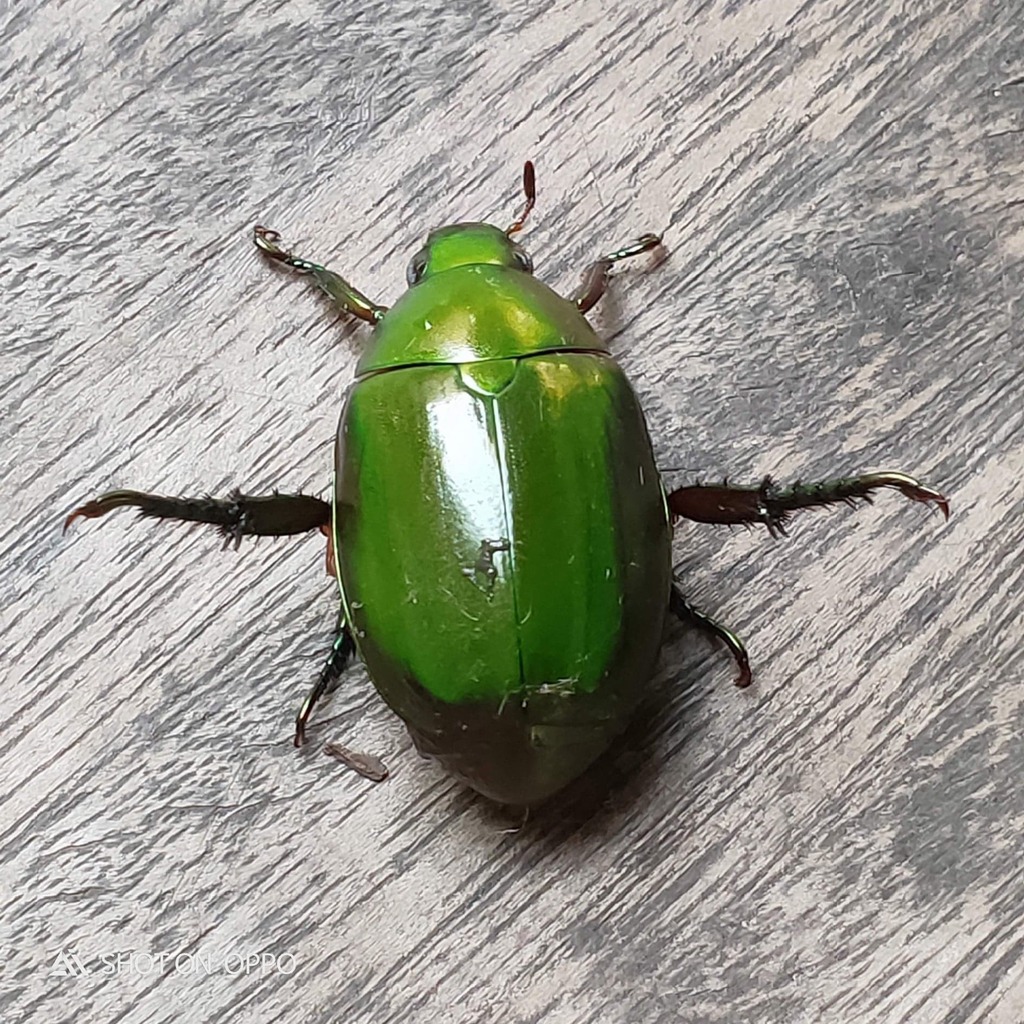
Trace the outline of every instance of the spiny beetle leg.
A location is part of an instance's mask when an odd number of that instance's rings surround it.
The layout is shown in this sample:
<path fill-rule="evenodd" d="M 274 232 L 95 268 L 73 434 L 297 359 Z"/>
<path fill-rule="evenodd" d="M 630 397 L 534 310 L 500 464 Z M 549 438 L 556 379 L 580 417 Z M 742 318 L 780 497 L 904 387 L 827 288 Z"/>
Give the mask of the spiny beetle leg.
<path fill-rule="evenodd" d="M 327 659 L 322 668 L 318 679 L 305 699 L 296 717 L 294 745 L 299 748 L 304 743 L 307 723 L 316 704 L 322 696 L 335 686 L 355 651 L 354 640 L 346 624 L 340 622 L 338 634 Z"/>
<path fill-rule="evenodd" d="M 75 509 L 65 520 L 64 531 L 78 518 L 98 518 L 120 507 L 137 507 L 141 516 L 216 525 L 225 539 L 225 546 L 233 542 L 237 550 L 242 536 L 285 536 L 321 529 L 331 520 L 331 505 L 314 497 L 300 494 L 288 495 L 248 496 L 235 489 L 227 499 L 217 499 L 207 495 L 197 498 L 170 497 L 130 490 L 118 490 L 105 493 Z"/>
<path fill-rule="evenodd" d="M 841 503 L 854 507 L 858 499 L 871 503 L 871 492 L 881 488 L 894 488 L 911 500 L 935 505 L 949 519 L 949 501 L 943 494 L 900 472 L 879 472 L 848 478 L 841 478 L 813 483 L 797 483 L 790 487 L 778 487 L 768 475 L 758 486 L 708 485 L 698 484 L 673 490 L 668 496 L 669 507 L 674 517 L 715 524 L 764 524 L 772 536 L 785 535 L 787 522 L 792 513 L 801 509 Z"/>
<path fill-rule="evenodd" d="M 322 290 L 343 310 L 369 323 L 374 323 L 382 319 L 388 308 L 375 303 L 334 272 L 318 264 L 294 255 L 281 246 L 279 232 L 257 225 L 254 229 L 254 245 L 268 257 L 289 267 L 300 273 L 312 275 Z"/>
<path fill-rule="evenodd" d="M 580 284 L 569 300 L 574 302 L 581 313 L 585 313 L 597 303 L 606 290 L 612 265 L 621 260 L 637 256 L 661 246 L 661 238 L 653 234 L 645 234 L 635 241 L 598 259 L 584 270 Z"/>
<path fill-rule="evenodd" d="M 681 621 L 691 623 L 706 633 L 718 638 L 729 648 L 738 666 L 739 674 L 734 681 L 737 687 L 745 688 L 751 685 L 752 677 L 747 651 L 741 640 L 730 630 L 717 622 L 705 613 L 696 608 L 685 599 L 678 586 L 673 584 L 670 596 L 670 609 Z"/>

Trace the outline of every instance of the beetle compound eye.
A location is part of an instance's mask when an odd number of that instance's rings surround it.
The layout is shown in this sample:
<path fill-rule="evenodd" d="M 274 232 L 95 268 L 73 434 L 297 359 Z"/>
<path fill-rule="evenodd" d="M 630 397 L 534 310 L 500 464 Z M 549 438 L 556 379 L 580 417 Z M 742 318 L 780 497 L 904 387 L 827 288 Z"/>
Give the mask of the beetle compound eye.
<path fill-rule="evenodd" d="M 427 255 L 424 249 L 422 250 L 413 257 L 408 266 L 407 271 L 407 284 L 411 287 L 420 281 L 426 268 L 427 262 Z"/>
<path fill-rule="evenodd" d="M 524 250 L 517 246 L 515 246 L 513 251 L 516 264 L 520 269 L 527 273 L 533 273 L 533 265 L 531 257 Z"/>

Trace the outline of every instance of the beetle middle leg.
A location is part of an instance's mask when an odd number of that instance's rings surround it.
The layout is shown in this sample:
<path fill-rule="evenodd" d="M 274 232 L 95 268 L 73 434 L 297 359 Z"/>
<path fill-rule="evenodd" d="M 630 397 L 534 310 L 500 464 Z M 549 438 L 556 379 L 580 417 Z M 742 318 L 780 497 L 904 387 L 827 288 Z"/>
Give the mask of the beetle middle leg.
<path fill-rule="evenodd" d="M 949 500 L 941 493 L 900 472 L 878 472 L 855 477 L 835 479 L 812 483 L 797 483 L 789 487 L 779 487 L 768 475 L 757 486 L 713 485 L 697 484 L 676 489 L 668 495 L 668 504 L 673 517 L 715 524 L 764 524 L 773 537 L 786 534 L 786 525 L 792 513 L 801 509 L 842 503 L 854 508 L 857 499 L 872 503 L 872 492 L 881 488 L 894 488 L 912 500 L 936 506 L 948 520 Z"/>
<path fill-rule="evenodd" d="M 171 497 L 130 490 L 116 490 L 107 492 L 75 509 L 64 521 L 65 532 L 77 518 L 98 518 L 120 507 L 137 507 L 141 516 L 214 525 L 218 527 L 227 545 L 233 543 L 237 549 L 243 536 L 288 536 L 325 528 L 331 522 L 331 505 L 317 498 L 303 494 L 251 496 L 235 489 L 227 499 L 217 499 L 207 495 L 197 498 Z"/>
<path fill-rule="evenodd" d="M 604 293 L 608 284 L 612 265 L 621 260 L 637 256 L 661 246 L 661 238 L 653 234 L 645 234 L 635 241 L 613 252 L 601 257 L 584 270 L 580 284 L 570 297 L 570 301 L 574 302 L 581 313 L 585 313 L 597 303 Z"/>
<path fill-rule="evenodd" d="M 734 681 L 736 686 L 742 688 L 748 687 L 753 679 L 745 646 L 736 634 L 688 602 L 677 585 L 673 582 L 669 603 L 670 611 L 681 621 L 695 625 L 704 632 L 722 641 L 730 650 L 738 666 L 739 674 Z"/>
<path fill-rule="evenodd" d="M 316 263 L 294 255 L 281 246 L 279 233 L 271 229 L 257 225 L 254 229 L 254 243 L 266 256 L 291 268 L 299 273 L 312 275 L 321 289 L 343 310 L 371 324 L 383 318 L 388 308 L 374 302 L 351 285 L 336 273 Z"/>

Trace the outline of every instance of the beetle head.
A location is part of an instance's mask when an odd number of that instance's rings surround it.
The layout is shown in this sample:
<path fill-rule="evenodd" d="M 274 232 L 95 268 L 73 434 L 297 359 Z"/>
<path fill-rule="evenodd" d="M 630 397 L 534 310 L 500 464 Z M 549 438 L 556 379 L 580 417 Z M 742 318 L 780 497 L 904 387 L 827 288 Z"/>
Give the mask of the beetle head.
<path fill-rule="evenodd" d="M 424 247 L 412 259 L 407 270 L 407 281 L 411 287 L 430 276 L 458 266 L 488 264 L 505 266 L 532 273 L 532 262 L 528 254 L 501 229 L 485 223 L 462 223 L 437 229 L 431 232 Z"/>
<path fill-rule="evenodd" d="M 410 287 L 432 274 L 459 266 L 487 264 L 505 266 L 529 273 L 533 270 L 532 261 L 527 253 L 510 238 L 521 230 L 536 200 L 535 169 L 531 161 L 524 164 L 523 185 L 526 201 L 518 218 L 504 232 L 486 223 L 463 223 L 437 229 L 429 235 L 425 246 L 413 258 L 408 267 L 407 280 Z"/>

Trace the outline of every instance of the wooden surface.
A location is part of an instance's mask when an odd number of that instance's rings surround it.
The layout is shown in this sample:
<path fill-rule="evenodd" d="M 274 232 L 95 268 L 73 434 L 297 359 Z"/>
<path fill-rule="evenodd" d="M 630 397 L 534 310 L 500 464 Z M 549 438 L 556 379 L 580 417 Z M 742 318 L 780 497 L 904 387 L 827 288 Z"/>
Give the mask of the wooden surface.
<path fill-rule="evenodd" d="M 752 2 L 355 4 L 350 2 L 6 3 L 0 20 L 4 423 L 0 739 L 3 760 L 0 1021 L 596 1024 L 841 1021 L 1018 1024 L 1024 1019 L 1024 672 L 1021 667 L 1024 437 L 1024 68 L 1021 2 Z M 684 525 L 675 546 L 688 594 L 746 637 L 757 679 L 751 692 L 734 691 L 728 657 L 691 632 L 673 630 L 638 724 L 600 768 L 521 827 L 421 761 L 358 667 L 321 714 L 314 734 L 382 754 L 393 778 L 375 787 L 311 748 L 293 751 L 290 721 L 329 644 L 336 604 L 320 537 L 221 548 L 214 531 L 114 517 L 61 534 L 61 519 L 77 501 L 117 486 L 183 493 L 327 488 L 339 400 L 366 335 L 252 251 L 250 227 L 265 222 L 385 303 L 403 289 L 405 263 L 430 227 L 460 219 L 511 219 L 524 157 L 536 160 L 541 198 L 525 239 L 542 278 L 567 292 L 589 258 L 646 230 L 663 230 L 671 258 L 623 269 L 595 316 L 641 393 L 669 486 L 697 476 L 786 480 L 889 467 L 919 474 L 951 496 L 950 524 L 893 494 L 869 508 L 803 514 L 788 538 Z M 229 954 L 276 956 L 245 974 Z"/>

